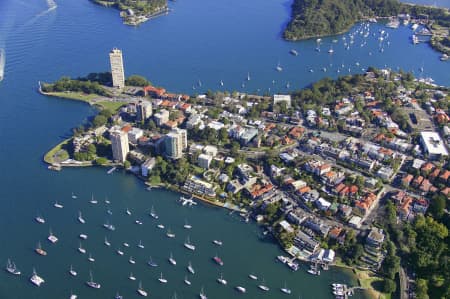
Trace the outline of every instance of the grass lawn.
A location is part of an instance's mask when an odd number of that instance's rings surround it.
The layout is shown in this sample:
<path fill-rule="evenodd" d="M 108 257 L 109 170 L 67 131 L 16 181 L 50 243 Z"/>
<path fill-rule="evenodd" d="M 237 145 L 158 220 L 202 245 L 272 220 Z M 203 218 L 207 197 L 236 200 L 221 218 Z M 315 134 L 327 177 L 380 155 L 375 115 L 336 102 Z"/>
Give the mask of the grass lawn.
<path fill-rule="evenodd" d="M 383 293 L 373 287 L 375 286 L 379 286 L 384 278 L 377 276 L 371 272 L 367 271 L 356 270 L 356 275 L 361 286 L 362 287 L 366 289 L 366 291 L 370 296 L 372 298 L 387 299 L 391 299 L 391 294 L 389 294 Z"/>
<path fill-rule="evenodd" d="M 45 154 L 44 159 L 45 162 L 49 164 L 52 164 L 54 161 L 53 156 L 60 150 L 61 150 L 64 145 L 68 144 L 68 142 L 73 138 L 70 138 L 63 141 L 54 147 L 49 151 Z"/>
<path fill-rule="evenodd" d="M 103 101 L 95 103 L 95 105 L 99 105 L 100 106 L 104 109 L 109 109 L 114 112 L 117 112 L 120 108 L 126 104 L 128 103 L 124 102 L 114 102 L 106 101 Z"/>
<path fill-rule="evenodd" d="M 48 95 L 63 98 L 77 100 L 84 101 L 89 103 L 94 99 L 99 97 L 98 95 L 94 94 L 88 94 L 73 92 L 50 92 L 52 93 L 48 93 Z"/>

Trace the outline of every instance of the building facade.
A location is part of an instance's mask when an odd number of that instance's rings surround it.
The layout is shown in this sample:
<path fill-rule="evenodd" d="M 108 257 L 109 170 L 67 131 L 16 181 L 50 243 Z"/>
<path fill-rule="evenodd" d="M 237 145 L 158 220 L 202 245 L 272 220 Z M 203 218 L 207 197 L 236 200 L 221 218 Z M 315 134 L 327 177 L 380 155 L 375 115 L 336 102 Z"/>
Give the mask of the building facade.
<path fill-rule="evenodd" d="M 183 154 L 183 149 L 184 151 L 187 147 L 187 134 L 186 130 L 177 128 L 177 129 L 172 130 L 171 132 L 166 135 L 165 142 L 165 150 L 166 156 L 173 159 L 177 159 L 181 158 Z"/>
<path fill-rule="evenodd" d="M 125 80 L 124 69 L 123 64 L 122 51 L 116 48 L 115 48 L 109 53 L 112 79 L 113 87 L 116 87 L 120 89 L 124 87 L 125 85 Z"/>
<path fill-rule="evenodd" d="M 123 163 L 126 159 L 128 152 L 129 152 L 128 135 L 127 133 L 121 130 L 115 130 L 110 133 L 110 137 L 111 141 L 113 156 L 113 160 L 118 161 Z"/>
<path fill-rule="evenodd" d="M 136 120 L 140 122 L 147 120 L 148 118 L 152 116 L 152 105 L 150 102 L 144 101 L 139 101 L 137 105 L 136 106 Z"/>

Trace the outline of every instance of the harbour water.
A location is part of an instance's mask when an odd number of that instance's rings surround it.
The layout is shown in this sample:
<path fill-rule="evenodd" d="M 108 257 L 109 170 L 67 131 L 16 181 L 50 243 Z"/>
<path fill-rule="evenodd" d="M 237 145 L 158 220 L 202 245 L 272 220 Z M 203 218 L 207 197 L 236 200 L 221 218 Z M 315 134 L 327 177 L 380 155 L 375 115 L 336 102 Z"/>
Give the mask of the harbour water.
<path fill-rule="evenodd" d="M 134 177 L 117 171 L 108 176 L 105 169 L 65 169 L 60 172 L 48 171 L 42 161 L 43 152 L 71 134 L 71 129 L 86 121 L 96 111 L 82 103 L 43 97 L 36 92 L 37 82 L 55 80 L 63 75 L 78 76 L 108 69 L 107 53 L 113 46 L 124 50 L 126 74 L 145 74 L 154 84 L 165 86 L 171 91 L 193 93 L 192 86 L 201 79 L 203 89 L 220 89 L 220 79 L 227 90 L 269 91 L 285 90 L 286 83 L 290 81 L 290 89 L 299 88 L 325 76 L 338 76 L 336 65 L 351 66 L 351 72 L 358 72 L 369 65 L 399 67 L 416 72 L 423 66 L 425 76 L 431 76 L 439 84 L 450 85 L 449 65 L 438 61 L 439 54 L 424 44 L 413 46 L 409 40 L 410 30 L 405 27 L 387 31 L 382 25 L 372 25 L 370 38 L 365 45 L 345 50 L 342 36 L 323 39 L 320 53 L 315 51 L 316 40 L 293 43 L 282 41 L 280 34 L 289 14 L 290 1 L 231 0 L 227 2 L 198 0 L 178 1 L 170 4 L 173 10 L 170 14 L 153 20 L 135 28 L 122 25 L 117 11 L 96 6 L 88 1 L 56 1 L 57 9 L 50 9 L 46 0 L 38 1 L 1 1 L 0 6 L 0 45 L 5 48 L 7 58 L 4 79 L 0 84 L 0 164 L 2 168 L 0 175 L 0 245 L 0 260 L 12 259 L 24 274 L 17 279 L 0 270 L 0 298 L 67 298 L 72 290 L 82 298 L 112 298 L 117 290 L 127 298 L 137 297 L 136 291 L 139 279 L 153 298 L 170 298 L 176 290 L 178 298 L 195 298 L 203 285 L 209 298 L 231 298 L 237 295 L 231 287 L 241 283 L 249 291 L 245 298 L 276 298 L 285 281 L 295 295 L 300 294 L 302 298 L 331 298 L 329 283 L 336 281 L 354 284 L 349 274 L 333 269 L 318 277 L 312 277 L 302 269 L 294 274 L 274 260 L 281 252 L 275 243 L 261 238 L 257 225 L 242 223 L 237 216 L 218 209 L 201 205 L 189 208 L 177 204 L 178 195 L 160 190 L 147 191 Z M 147 214 L 154 204 L 162 222 L 176 233 L 176 239 L 168 239 Z M 77 251 L 80 232 L 89 235 L 83 246 L 97 261 L 91 263 Z M 192 253 L 182 246 L 188 232 L 182 228 L 186 218 L 193 227 L 189 234 L 197 249 Z M 251 272 L 264 279 L 272 290 L 263 294 L 247 276 Z M 39 289 L 28 282 L 33 266 L 46 281 Z M 191 278 L 193 286 L 188 288 L 183 281 L 189 259 L 198 272 Z M 389 32 L 390 44 L 380 53 L 378 35 L 380 29 Z M 89 279 L 89 270 L 93 271 L 94 279 L 103 285 L 100 290 L 89 289 L 83 283 Z M 46 257 L 37 256 L 34 249 L 39 240 L 48 253 Z M 220 268 L 210 260 L 217 252 L 226 264 Z M 46 240 L 50 227 L 59 240 L 55 245 Z M 158 269 L 149 268 L 145 263 L 150 256 L 161 265 Z M 222 287 L 215 281 L 222 271 L 229 287 Z M 116 226 L 115 232 L 106 231 L 101 225 L 108 220 Z M 88 223 L 81 225 L 75 220 L 79 209 Z M 178 262 L 174 268 L 166 261 L 171 251 Z M 46 224 L 38 224 L 33 219 L 39 213 L 47 219 Z M 157 280 L 161 271 L 170 282 L 162 286 Z M 79 273 L 75 279 L 67 273 L 71 263 Z M 102 244 L 106 234 L 113 245 L 109 249 Z M 212 239 L 221 239 L 224 245 L 220 248 L 211 243 Z M 96 206 L 88 203 L 92 194 L 100 201 Z M 63 210 L 52 207 L 55 200 L 64 205 Z M 126 254 L 120 257 L 114 252 L 120 246 Z M 293 47 L 300 53 L 294 57 L 288 53 Z M 134 266 L 127 262 L 131 254 L 137 262 Z M 130 270 L 138 279 L 134 282 L 128 279 Z M 278 61 L 283 68 L 282 73 L 275 70 Z M 141 238 L 145 249 L 135 247 Z M 331 44 L 334 51 L 333 56 L 326 53 Z M 124 214 L 127 207 L 133 212 L 131 216 Z M 111 202 L 110 206 L 103 203 L 106 196 Z M 130 249 L 119 245 L 128 241 Z M 70 198 L 72 191 L 78 195 L 77 199 Z M 139 218 L 144 224 L 134 224 Z M 252 79 L 246 82 L 247 72 Z"/>

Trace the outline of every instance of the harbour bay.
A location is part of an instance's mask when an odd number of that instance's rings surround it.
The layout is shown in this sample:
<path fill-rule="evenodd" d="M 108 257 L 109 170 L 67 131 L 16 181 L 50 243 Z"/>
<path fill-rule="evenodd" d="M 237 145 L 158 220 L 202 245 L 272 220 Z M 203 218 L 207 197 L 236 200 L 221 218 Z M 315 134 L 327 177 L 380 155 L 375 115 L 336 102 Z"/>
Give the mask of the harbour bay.
<path fill-rule="evenodd" d="M 261 239 L 257 225 L 244 223 L 235 215 L 208 206 L 182 207 L 177 201 L 179 195 L 161 190 L 146 191 L 143 185 L 133 177 L 120 172 L 108 176 L 104 169 L 70 169 L 57 173 L 48 171 L 41 161 L 43 152 L 72 133 L 69 131 L 96 113 L 94 109 L 80 103 L 43 97 L 36 92 L 37 80 L 53 81 L 63 75 L 78 76 L 108 69 L 106 54 L 114 45 L 124 50 L 126 74 L 144 74 L 154 83 L 178 92 L 192 93 L 220 89 L 259 92 L 287 91 L 286 85 L 289 81 L 291 90 L 305 86 L 325 76 L 338 77 L 337 65 L 351 66 L 351 73 L 358 72 L 370 65 L 400 68 L 420 74 L 419 68 L 424 67 L 423 75 L 432 77 L 438 84 L 450 85 L 449 65 L 438 60 L 440 55 L 425 44 L 413 46 L 410 41 L 411 29 L 404 27 L 389 31 L 382 25 L 371 25 L 370 37 L 363 47 L 362 40 L 349 51 L 344 48 L 342 36 L 323 38 L 321 52 L 317 52 L 315 40 L 292 43 L 281 40 L 280 33 L 289 15 L 289 2 L 234 1 L 219 3 L 197 0 L 187 2 L 179 1 L 171 4 L 173 12 L 135 28 L 122 25 L 116 11 L 96 6 L 87 1 L 59 1 L 57 10 L 41 14 L 47 10 L 46 1 L 29 4 L 9 2 L 0 13 L 6 16 L 0 28 L 7 55 L 5 79 L 0 85 L 2 127 L 1 132 L 0 161 L 2 166 L 0 196 L 2 203 L 0 222 L 2 228 L 0 258 L 4 260 L 11 256 L 24 275 L 17 280 L 1 272 L 0 298 L 31 298 L 68 297 L 71 289 L 82 298 L 90 298 L 96 294 L 102 298 L 112 298 L 118 289 L 127 298 L 136 297 L 137 282 L 127 280 L 131 270 L 154 298 L 170 298 L 175 290 L 180 298 L 195 298 L 203 284 L 210 298 L 231 298 L 237 293 L 229 287 L 224 288 L 215 281 L 222 271 L 231 285 L 244 284 L 248 290 L 248 298 L 272 298 L 285 281 L 301 298 L 331 298 L 329 284 L 334 281 L 350 282 L 350 277 L 335 268 L 317 278 L 309 275 L 302 269 L 294 274 L 274 260 L 281 252 L 275 243 Z M 155 206 L 164 224 L 170 226 L 177 234 L 176 240 L 169 240 L 148 215 L 151 205 Z M 76 250 L 79 243 L 78 234 L 83 232 L 90 237 L 83 243 L 97 260 L 93 265 Z M 261 293 L 247 276 L 251 271 L 264 278 L 273 291 L 267 294 Z M 194 226 L 189 235 L 198 248 L 193 254 L 182 247 L 187 233 L 182 227 L 186 218 Z M 186 263 L 191 260 L 198 271 L 190 288 L 183 284 Z M 129 265 L 128 256 L 120 257 L 115 253 L 116 245 L 129 241 L 132 248 L 125 250 L 137 260 L 137 265 Z M 33 266 L 47 281 L 41 288 L 35 288 L 27 281 Z M 89 269 L 93 270 L 95 279 L 102 283 L 102 289 L 97 293 L 83 285 L 89 277 Z M 391 44 L 379 52 L 379 30 L 387 30 Z M 32 251 L 39 239 L 49 254 L 46 258 L 38 256 Z M 50 226 L 61 241 L 53 245 L 46 240 Z M 110 217 L 118 231 L 109 233 L 101 226 Z M 225 260 L 224 268 L 218 268 L 210 259 L 217 253 Z M 39 211 L 48 220 L 44 226 L 34 223 L 33 219 Z M 145 264 L 151 254 L 161 267 L 152 270 Z M 86 228 L 76 221 L 77 211 L 81 209 L 87 221 Z M 166 261 L 171 250 L 179 263 L 175 269 Z M 70 263 L 78 269 L 78 277 L 73 279 L 67 274 Z M 161 270 L 169 281 L 167 287 L 157 282 Z M 103 247 L 104 234 L 110 236 L 112 248 Z M 211 240 L 221 238 L 224 243 L 222 248 L 215 247 Z M 65 205 L 61 211 L 52 207 L 55 199 Z M 93 207 L 88 202 L 92 194 L 100 201 Z M 141 238 L 146 246 L 142 252 L 135 246 Z M 278 62 L 284 67 L 282 73 L 274 70 Z M 300 53 L 294 57 L 288 53 L 293 47 Z M 132 218 L 125 214 L 126 207 L 133 211 Z M 133 223 L 138 216 L 143 222 L 142 226 Z M 326 52 L 331 45 L 335 51 L 332 56 Z M 76 201 L 70 197 L 71 191 L 79 195 Z M 104 202 L 106 195 L 111 202 L 110 208 Z M 251 81 L 246 81 L 247 73 L 251 74 Z M 195 85 L 202 80 L 202 89 Z M 107 208 L 114 214 L 108 217 Z"/>

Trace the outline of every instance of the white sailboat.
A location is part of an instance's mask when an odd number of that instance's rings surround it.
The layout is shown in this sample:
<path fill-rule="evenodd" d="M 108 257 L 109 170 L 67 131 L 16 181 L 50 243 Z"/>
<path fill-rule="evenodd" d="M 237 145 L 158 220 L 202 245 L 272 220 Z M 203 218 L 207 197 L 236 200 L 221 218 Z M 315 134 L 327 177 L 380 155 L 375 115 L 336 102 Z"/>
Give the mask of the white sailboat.
<path fill-rule="evenodd" d="M 126 213 L 127 215 L 131 215 L 131 211 L 127 208 L 126 209 Z"/>
<path fill-rule="evenodd" d="M 285 286 L 280 289 L 281 291 L 282 292 L 286 294 L 291 294 L 291 290 L 287 287 L 287 285 L 285 281 L 284 285 Z"/>
<path fill-rule="evenodd" d="M 85 254 L 86 252 L 86 248 L 85 250 L 82 246 L 82 243 L 80 242 L 78 249 L 78 250 L 81 254 Z"/>
<path fill-rule="evenodd" d="M 172 253 L 170 253 L 170 255 L 169 259 L 168 259 L 171 264 L 175 266 L 176 265 L 176 261 L 173 257 Z"/>
<path fill-rule="evenodd" d="M 130 256 L 129 261 L 130 264 L 135 264 L 136 263 L 132 256 Z"/>
<path fill-rule="evenodd" d="M 187 268 L 187 269 L 191 274 L 195 274 L 195 271 L 190 261 L 189 262 Z"/>
<path fill-rule="evenodd" d="M 169 238 L 175 238 L 175 234 L 172 232 L 170 228 L 169 227 L 166 233 L 166 236 Z"/>
<path fill-rule="evenodd" d="M 258 286 L 259 289 L 266 292 L 270 290 L 268 286 L 265 284 L 265 280 L 263 279 L 261 284 L 259 285 Z"/>
<path fill-rule="evenodd" d="M 156 214 L 154 207 L 152 206 L 151 208 L 150 215 L 152 218 L 157 219 L 160 217 Z"/>
<path fill-rule="evenodd" d="M 276 67 L 276 70 L 279 72 L 281 72 L 283 69 L 280 64 L 279 61 Z"/>
<path fill-rule="evenodd" d="M 86 222 L 84 218 L 83 219 L 82 214 L 80 210 L 78 213 L 78 218 L 77 218 L 78 220 L 81 224 L 85 224 Z"/>
<path fill-rule="evenodd" d="M 227 281 L 223 278 L 223 274 L 221 272 L 219 279 L 218 277 L 217 282 L 223 285 L 227 285 Z"/>
<path fill-rule="evenodd" d="M 38 275 L 35 269 L 33 267 L 33 273 L 31 277 L 30 276 L 30 281 L 35 285 L 39 287 L 41 284 L 45 282 L 45 281 L 42 277 L 38 276 Z"/>
<path fill-rule="evenodd" d="M 20 275 L 21 273 L 19 269 L 18 270 L 14 262 L 10 262 L 12 261 L 9 259 L 7 260 L 6 271 L 9 273 L 15 275 Z"/>
<path fill-rule="evenodd" d="M 94 282 L 93 279 L 92 271 L 90 271 L 90 280 L 85 283 L 90 287 L 95 289 L 99 289 L 101 288 L 101 284 Z"/>
<path fill-rule="evenodd" d="M 186 219 L 185 222 L 185 223 L 183 227 L 186 229 L 191 229 L 192 227 L 187 221 Z"/>
<path fill-rule="evenodd" d="M 72 276 L 77 276 L 77 272 L 73 269 L 72 265 L 70 265 L 69 274 Z"/>
<path fill-rule="evenodd" d="M 35 217 L 35 221 L 41 224 L 44 224 L 45 223 L 45 219 L 40 215 L 39 214 Z"/>
<path fill-rule="evenodd" d="M 187 238 L 184 244 L 184 247 L 192 251 L 195 251 L 195 247 L 196 249 L 195 245 L 194 245 L 190 242 L 190 238 L 188 235 Z"/>
<path fill-rule="evenodd" d="M 106 236 L 105 236 L 104 240 L 104 244 L 109 247 L 111 245 Z"/>
<path fill-rule="evenodd" d="M 144 297 L 147 297 L 148 293 L 142 288 L 142 284 L 140 280 L 139 285 L 139 286 L 137 290 L 138 294 Z"/>
<path fill-rule="evenodd" d="M 62 209 L 63 207 L 63 205 L 59 203 L 58 203 L 57 199 L 54 204 L 54 207 L 57 208 Z"/>
<path fill-rule="evenodd" d="M 191 281 L 189 281 L 187 275 L 185 275 L 184 279 L 184 283 L 187 285 L 191 285 Z"/>
<path fill-rule="evenodd" d="M 90 202 L 92 204 L 96 204 L 99 202 L 94 198 L 93 194 L 92 194 Z"/>
<path fill-rule="evenodd" d="M 52 243 L 54 244 L 55 243 L 58 241 L 58 238 L 53 234 L 51 229 L 49 229 L 49 235 L 47 239 Z"/>
<path fill-rule="evenodd" d="M 72 192 L 71 197 L 73 199 L 77 199 L 77 195 L 74 194 L 74 192 Z"/>
<path fill-rule="evenodd" d="M 89 254 L 88 261 L 93 262 L 96 260 L 91 256 L 93 255 Z"/>
<path fill-rule="evenodd" d="M 207 299 L 207 297 L 204 291 L 204 288 L 202 287 L 199 295 L 200 297 L 200 299 Z"/>
<path fill-rule="evenodd" d="M 139 248 L 144 249 L 145 248 L 143 244 L 142 245 L 142 240 L 140 240 L 138 245 L 136 246 Z"/>
<path fill-rule="evenodd" d="M 160 278 L 158 278 L 158 281 L 161 283 L 167 283 L 168 282 L 167 279 L 164 278 L 162 273 L 161 271 Z"/>
<path fill-rule="evenodd" d="M 135 281 L 136 279 L 136 277 L 132 274 L 134 273 L 130 272 L 129 279 Z"/>

